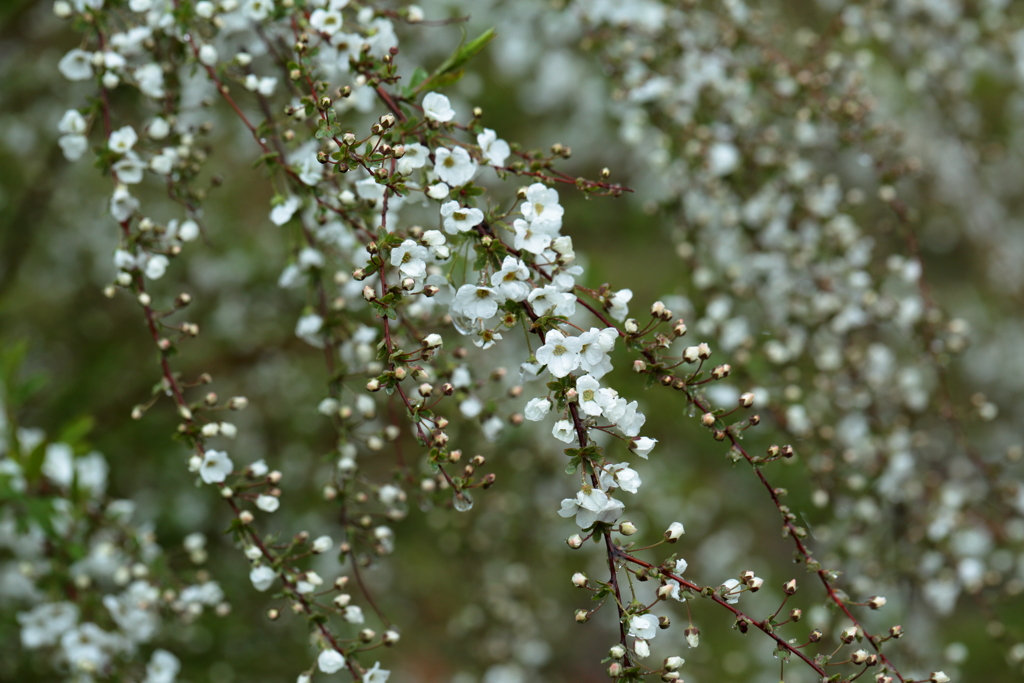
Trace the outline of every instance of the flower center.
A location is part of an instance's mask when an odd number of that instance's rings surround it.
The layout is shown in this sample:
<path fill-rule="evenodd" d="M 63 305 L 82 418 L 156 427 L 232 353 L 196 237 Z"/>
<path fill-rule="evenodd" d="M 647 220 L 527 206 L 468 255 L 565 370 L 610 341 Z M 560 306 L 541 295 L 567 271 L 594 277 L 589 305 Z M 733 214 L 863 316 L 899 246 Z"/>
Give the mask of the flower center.
<path fill-rule="evenodd" d="M 484 299 L 488 298 L 489 294 L 487 290 L 482 288 L 478 288 L 476 292 L 476 296 L 480 299 Z"/>
<path fill-rule="evenodd" d="M 560 345 L 556 345 L 553 350 L 553 356 L 560 356 L 568 352 L 564 346 Z"/>

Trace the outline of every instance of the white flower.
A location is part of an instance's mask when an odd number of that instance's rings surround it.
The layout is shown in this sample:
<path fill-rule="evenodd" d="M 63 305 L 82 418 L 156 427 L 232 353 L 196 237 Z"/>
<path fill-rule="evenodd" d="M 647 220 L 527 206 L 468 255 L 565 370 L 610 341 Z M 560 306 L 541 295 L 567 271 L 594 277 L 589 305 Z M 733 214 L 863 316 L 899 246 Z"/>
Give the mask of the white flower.
<path fill-rule="evenodd" d="M 485 160 L 491 165 L 496 166 L 504 166 L 507 159 L 511 152 L 510 148 L 507 142 L 501 139 L 498 139 L 496 133 L 491 129 L 485 128 L 482 133 L 477 135 L 477 143 L 481 149 Z"/>
<path fill-rule="evenodd" d="M 176 656 L 166 650 L 160 649 L 156 649 L 153 653 L 146 667 L 146 677 L 142 683 L 174 683 L 175 680 L 180 670 L 180 662 Z"/>
<path fill-rule="evenodd" d="M 154 117 L 145 129 L 147 134 L 151 139 L 158 140 L 164 139 L 170 132 L 170 127 L 167 121 L 161 117 Z"/>
<path fill-rule="evenodd" d="M 257 591 L 262 592 L 267 591 L 277 578 L 277 574 L 272 568 L 265 566 L 260 566 L 252 569 L 249 576 L 250 580 Z"/>
<path fill-rule="evenodd" d="M 431 333 L 426 336 L 423 341 L 424 345 L 428 348 L 435 348 L 439 347 L 443 344 L 443 340 L 440 335 L 435 333 Z"/>
<path fill-rule="evenodd" d="M 563 517 L 569 517 L 575 515 L 577 524 L 584 530 L 597 522 L 611 524 L 618 520 L 624 507 L 623 503 L 608 496 L 605 492 L 588 487 L 577 493 L 576 497 L 563 500 L 558 514 Z"/>
<path fill-rule="evenodd" d="M 722 593 L 728 604 L 736 604 L 739 599 L 739 591 L 733 593 L 741 584 L 737 579 L 731 578 L 722 584 Z"/>
<path fill-rule="evenodd" d="M 739 151 L 734 144 L 723 142 L 716 142 L 709 147 L 708 154 L 708 167 L 711 174 L 720 177 L 725 176 L 733 172 L 738 167 L 740 159 Z"/>
<path fill-rule="evenodd" d="M 408 239 L 391 251 L 391 264 L 398 267 L 400 274 L 404 277 L 421 278 L 426 276 L 426 264 L 425 260 L 430 255 L 427 248 L 418 244 L 412 240 Z"/>
<path fill-rule="evenodd" d="M 247 0 L 242 7 L 242 12 L 250 19 L 256 21 L 260 21 L 266 18 L 269 12 L 273 11 L 274 7 L 274 0 Z"/>
<path fill-rule="evenodd" d="M 576 300 L 574 295 L 560 291 L 552 285 L 545 285 L 544 287 L 532 290 L 527 299 L 538 315 L 555 315 L 569 317 L 575 313 Z"/>
<path fill-rule="evenodd" d="M 568 420 L 563 419 L 556 422 L 553 427 L 552 431 L 552 435 L 556 438 L 566 443 L 571 443 L 575 437 L 575 433 L 573 423 Z"/>
<path fill-rule="evenodd" d="M 433 92 L 425 94 L 422 103 L 425 117 L 434 121 L 443 123 L 452 120 L 455 116 L 455 111 L 451 108 L 449 99 L 444 95 Z"/>
<path fill-rule="evenodd" d="M 138 200 L 129 193 L 127 186 L 123 184 L 119 184 L 115 189 L 110 202 L 110 212 L 116 221 L 123 222 L 129 219 L 135 212 L 138 208 L 139 204 Z"/>
<path fill-rule="evenodd" d="M 65 157 L 69 161 L 76 161 L 82 157 L 88 148 L 88 140 L 84 135 L 72 134 L 63 135 L 58 139 L 58 143 Z"/>
<path fill-rule="evenodd" d="M 319 655 L 317 661 L 318 667 L 323 673 L 332 674 L 342 669 L 345 665 L 345 659 L 342 654 L 332 649 L 330 650 L 323 650 Z"/>
<path fill-rule="evenodd" d="M 452 304 L 453 310 L 473 319 L 489 319 L 496 314 L 498 307 L 497 293 L 491 288 L 467 284 L 460 287 Z"/>
<path fill-rule="evenodd" d="M 297 322 L 295 333 L 297 336 L 316 348 L 323 348 L 325 342 L 319 334 L 323 326 L 323 318 L 316 314 L 308 314 L 301 317 Z"/>
<path fill-rule="evenodd" d="M 51 443 L 46 446 L 42 469 L 42 473 L 53 482 L 62 487 L 69 487 L 72 483 L 74 475 L 74 467 L 73 452 L 69 444 L 59 443 Z"/>
<path fill-rule="evenodd" d="M 161 152 L 150 159 L 150 169 L 161 175 L 167 175 L 171 173 L 177 160 L 177 150 L 172 147 L 164 147 Z"/>
<path fill-rule="evenodd" d="M 645 640 L 637 638 L 634 643 L 634 651 L 638 658 L 647 658 L 650 654 L 650 648 L 648 642 Z"/>
<path fill-rule="evenodd" d="M 201 479 L 208 484 L 223 482 L 226 478 L 233 470 L 233 463 L 225 451 L 206 450 L 199 469 Z"/>
<path fill-rule="evenodd" d="M 527 281 L 530 274 L 526 265 L 513 256 L 506 256 L 503 261 L 501 269 L 493 274 L 491 278 L 491 283 L 504 298 L 515 301 L 521 301 L 529 295 L 530 287 Z"/>
<path fill-rule="evenodd" d="M 620 322 L 624 321 L 628 314 L 628 304 L 633 295 L 630 289 L 618 290 L 609 300 L 610 308 L 610 314 L 612 318 Z"/>
<path fill-rule="evenodd" d="M 553 376 L 557 378 L 563 378 L 579 366 L 580 358 L 580 342 L 578 337 L 565 337 L 559 330 L 553 330 L 547 333 L 545 345 L 536 351 L 536 358 L 539 363 L 546 365 Z"/>
<path fill-rule="evenodd" d="M 658 620 L 652 615 L 646 614 L 644 615 L 636 615 L 630 618 L 628 635 L 645 640 L 652 640 L 657 634 Z"/>
<path fill-rule="evenodd" d="M 684 526 L 678 522 L 674 522 L 669 525 L 664 534 L 665 538 L 671 542 L 679 539 L 685 532 Z M 677 562 L 677 573 L 681 574 L 685 570 L 687 565 L 684 559 L 680 561 L 683 563 L 682 568 L 678 568 L 679 564 Z"/>
<path fill-rule="evenodd" d="M 63 115 L 58 125 L 58 132 L 66 134 L 76 134 L 80 135 L 85 133 L 87 125 L 85 119 L 77 109 L 69 109 Z"/>
<path fill-rule="evenodd" d="M 118 181 L 127 184 L 137 184 L 141 182 L 143 177 L 144 165 L 138 156 L 133 152 L 129 151 L 125 156 L 113 165 L 113 170 Z"/>
<path fill-rule="evenodd" d="M 343 18 L 340 12 L 336 10 L 315 9 L 311 14 L 309 20 L 309 24 L 313 29 L 326 34 L 332 36 L 342 28 L 343 22 Z"/>
<path fill-rule="evenodd" d="M 270 220 L 276 225 L 281 226 L 288 222 L 300 205 L 300 199 L 294 196 L 289 196 L 285 201 L 274 206 L 270 214 Z"/>
<path fill-rule="evenodd" d="M 198 58 L 201 63 L 207 66 L 211 66 L 215 65 L 218 59 L 218 51 L 212 44 L 205 44 L 200 47 L 198 54 Z"/>
<path fill-rule="evenodd" d="M 599 472 L 599 479 L 601 486 L 606 489 L 616 487 L 628 492 L 635 494 L 642 483 L 640 478 L 637 472 L 629 467 L 626 463 L 620 463 L 607 466 Z"/>
<path fill-rule="evenodd" d="M 546 398 L 532 398 L 527 404 L 525 408 L 525 419 L 532 421 L 541 421 L 548 413 L 552 406 L 551 402 Z"/>
<path fill-rule="evenodd" d="M 78 623 L 79 615 L 79 607 L 75 604 L 70 602 L 42 603 L 28 612 L 21 612 L 16 615 L 21 628 L 20 638 L 23 646 L 28 649 L 34 649 L 55 644 L 63 633 L 73 628 Z"/>
<path fill-rule="evenodd" d="M 164 82 L 164 76 L 162 68 L 157 63 L 149 63 L 135 69 L 134 76 L 136 83 L 143 94 L 149 97 L 156 99 L 165 97 Z"/>
<path fill-rule="evenodd" d="M 615 328 L 605 328 L 600 330 L 593 327 L 590 330 L 580 335 L 581 345 L 581 367 L 593 375 L 595 379 L 599 379 L 612 369 L 609 355 L 619 334 Z"/>
<path fill-rule="evenodd" d="M 314 540 L 312 546 L 313 553 L 324 553 L 331 549 L 333 545 L 333 540 L 330 536 L 322 535 Z"/>
<path fill-rule="evenodd" d="M 443 147 L 436 150 L 434 169 L 440 179 L 449 186 L 461 186 L 471 181 L 477 170 L 477 166 L 465 149 L 457 146 L 453 151 Z"/>
<path fill-rule="evenodd" d="M 616 421 L 620 430 L 625 435 L 631 437 L 637 436 L 639 432 L 646 420 L 645 415 L 637 410 L 638 403 L 633 401 L 628 403 L 622 416 Z"/>
<path fill-rule="evenodd" d="M 132 126 L 125 126 L 112 132 L 108 140 L 108 146 L 110 150 L 118 154 L 124 154 L 130 151 L 138 140 L 138 135 Z"/>
<path fill-rule="evenodd" d="M 275 512 L 280 507 L 280 501 L 277 497 L 263 494 L 257 495 L 256 506 L 260 509 L 269 513 Z"/>
<path fill-rule="evenodd" d="M 657 443 L 657 440 L 646 437 L 638 437 L 633 440 L 633 449 L 637 455 L 646 459 L 656 443 Z"/>
<path fill-rule="evenodd" d="M 537 228 L 523 219 L 517 219 L 513 221 L 513 229 L 515 233 L 514 242 L 514 247 L 518 250 L 525 250 L 531 253 L 539 255 L 551 245 L 552 237 L 547 231 L 546 226 L 542 225 Z"/>
<path fill-rule="evenodd" d="M 484 215 L 480 209 L 468 207 L 461 207 L 457 201 L 450 201 L 443 204 L 439 210 L 444 220 L 443 224 L 445 232 L 452 234 L 467 232 L 483 221 Z"/>
<path fill-rule="evenodd" d="M 390 676 L 390 671 L 381 669 L 379 662 L 375 662 L 374 666 L 364 674 L 362 679 L 363 683 L 386 683 Z"/>
<path fill-rule="evenodd" d="M 541 183 L 534 183 L 527 188 L 526 199 L 520 206 L 520 210 L 525 220 L 529 222 L 534 230 L 543 230 L 550 233 L 557 233 L 561 227 L 564 210 L 559 203 L 559 198 L 557 190 L 547 187 Z"/>
<path fill-rule="evenodd" d="M 68 52 L 58 63 L 58 68 L 61 74 L 69 80 L 76 81 L 89 79 L 93 76 L 92 55 L 93 54 L 77 48 Z"/>
<path fill-rule="evenodd" d="M 354 624 L 360 624 L 364 623 L 364 616 L 361 608 L 354 605 L 349 605 L 344 609 L 343 618 L 348 622 Z"/>
<path fill-rule="evenodd" d="M 444 199 L 449 195 L 450 189 L 448 185 L 444 182 L 440 182 L 429 186 L 426 189 L 426 193 L 430 198 L 438 200 Z"/>
<path fill-rule="evenodd" d="M 597 393 L 600 388 L 599 382 L 590 375 L 582 375 L 577 379 L 576 386 L 580 408 L 588 415 L 600 415 L 602 411 L 601 406 L 596 402 Z"/>
<path fill-rule="evenodd" d="M 403 175 L 407 175 L 416 169 L 422 168 L 429 160 L 429 149 L 423 145 L 418 143 L 412 143 L 404 145 L 405 153 L 396 163 L 396 172 Z"/>
<path fill-rule="evenodd" d="M 150 257 L 147 261 L 144 271 L 147 278 L 152 279 L 159 279 L 164 275 L 169 264 L 168 258 L 161 254 L 157 254 Z"/>

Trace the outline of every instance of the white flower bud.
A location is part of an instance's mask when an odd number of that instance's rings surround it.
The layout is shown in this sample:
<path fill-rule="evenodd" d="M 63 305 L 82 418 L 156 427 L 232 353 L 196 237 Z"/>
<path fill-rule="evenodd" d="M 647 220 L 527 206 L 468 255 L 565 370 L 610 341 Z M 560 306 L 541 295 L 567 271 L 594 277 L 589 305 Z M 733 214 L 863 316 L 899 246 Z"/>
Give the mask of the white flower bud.
<path fill-rule="evenodd" d="M 679 669 L 685 662 L 684 658 L 677 656 L 672 656 L 665 659 L 663 663 L 665 669 L 671 671 L 675 671 Z"/>
<path fill-rule="evenodd" d="M 609 652 L 609 656 L 614 659 L 620 659 L 625 656 L 625 648 L 620 644 L 616 644 L 610 648 Z"/>
<path fill-rule="evenodd" d="M 684 526 L 678 522 L 672 522 L 663 534 L 666 540 L 670 543 L 674 543 L 685 533 Z"/>
<path fill-rule="evenodd" d="M 638 530 L 636 526 L 632 523 L 628 521 L 623 521 L 620 525 L 620 532 L 622 535 L 629 536 L 636 534 Z"/>
<path fill-rule="evenodd" d="M 314 540 L 312 547 L 313 553 L 323 553 L 329 551 L 333 544 L 331 536 L 323 535 Z"/>
<path fill-rule="evenodd" d="M 568 546 L 573 549 L 579 549 L 583 544 L 583 540 L 579 534 L 574 534 L 566 540 Z"/>
<path fill-rule="evenodd" d="M 739 405 L 742 407 L 750 407 L 754 404 L 755 395 L 751 392 L 744 392 L 739 398 Z"/>
<path fill-rule="evenodd" d="M 638 323 L 635 319 L 629 318 L 624 323 L 624 327 L 625 331 L 629 334 L 635 334 L 639 329 Z"/>
<path fill-rule="evenodd" d="M 584 573 L 580 572 L 575 572 L 572 577 L 572 582 L 575 586 L 580 587 L 585 587 L 588 581 L 588 577 Z"/>

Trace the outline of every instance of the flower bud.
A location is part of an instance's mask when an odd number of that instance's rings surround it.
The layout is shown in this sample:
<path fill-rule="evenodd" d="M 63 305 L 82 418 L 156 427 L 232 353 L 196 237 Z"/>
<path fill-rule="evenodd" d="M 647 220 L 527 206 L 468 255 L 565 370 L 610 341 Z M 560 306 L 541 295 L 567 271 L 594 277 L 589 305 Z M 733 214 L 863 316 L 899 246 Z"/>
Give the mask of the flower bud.
<path fill-rule="evenodd" d="M 379 390 L 381 386 L 380 382 L 377 378 L 373 378 L 366 383 L 366 389 L 371 392 L 375 392 Z"/>
<path fill-rule="evenodd" d="M 711 427 L 715 424 L 716 420 L 715 416 L 711 413 L 704 413 L 701 418 L 701 424 L 707 427 Z"/>
<path fill-rule="evenodd" d="M 620 677 L 623 672 L 623 668 L 621 664 L 617 662 L 614 662 L 609 665 L 608 669 L 608 673 L 610 677 L 615 678 Z"/>
<path fill-rule="evenodd" d="M 763 586 L 764 580 L 758 577 L 755 577 L 747 582 L 747 584 L 752 592 L 756 592 Z"/>
<path fill-rule="evenodd" d="M 700 343 L 697 348 L 698 348 L 698 354 L 701 359 L 704 360 L 708 359 L 712 353 L 710 346 L 706 343 Z"/>
<path fill-rule="evenodd" d="M 237 396 L 229 399 L 228 404 L 229 409 L 234 410 L 242 410 L 246 408 L 248 404 L 248 399 L 243 396 Z"/>
<path fill-rule="evenodd" d="M 876 610 L 879 609 L 886 604 L 887 601 L 885 597 L 881 596 L 875 596 L 870 598 L 867 602 L 869 607 Z"/>
<path fill-rule="evenodd" d="M 795 594 L 797 588 L 797 584 L 795 579 L 791 579 L 784 584 L 783 588 L 784 592 L 787 596 Z"/>
<path fill-rule="evenodd" d="M 678 522 L 672 522 L 663 534 L 666 541 L 670 543 L 674 543 L 685 533 L 684 526 Z"/>
<path fill-rule="evenodd" d="M 819 642 L 822 638 L 822 633 L 819 629 L 814 629 L 809 635 L 809 641 L 813 643 Z"/>
<path fill-rule="evenodd" d="M 660 301 L 655 301 L 652 305 L 650 310 L 653 317 L 660 317 L 666 309 L 664 303 Z"/>
<path fill-rule="evenodd" d="M 635 334 L 639 329 L 638 323 L 635 319 L 629 318 L 624 323 L 624 327 L 625 331 L 629 334 Z"/>
<path fill-rule="evenodd" d="M 688 329 L 683 319 L 678 319 L 675 323 L 673 327 L 673 332 L 675 336 L 680 337 L 685 335 Z"/>
<path fill-rule="evenodd" d="M 575 613 L 574 618 L 577 623 L 584 623 L 588 621 L 590 616 L 587 610 L 583 609 L 578 609 Z"/>
<path fill-rule="evenodd" d="M 633 371 L 637 373 L 643 373 L 647 368 L 647 364 L 642 360 L 638 359 L 633 361 Z"/>
<path fill-rule="evenodd" d="M 365 300 L 369 302 L 376 300 L 376 294 L 374 290 L 371 286 L 367 285 L 362 290 L 362 295 Z"/>
<path fill-rule="evenodd" d="M 731 372 L 731 365 L 727 364 L 723 364 L 714 368 L 711 373 L 715 380 L 719 380 L 724 378 L 728 376 Z"/>
<path fill-rule="evenodd" d="M 428 397 L 432 395 L 433 390 L 433 386 L 428 383 L 422 383 L 418 388 L 418 393 L 424 397 Z"/>
<path fill-rule="evenodd" d="M 790 618 L 794 623 L 799 622 L 802 617 L 802 610 L 797 608 L 793 608 L 795 609 L 790 610 L 789 614 Z"/>
<path fill-rule="evenodd" d="M 672 682 L 680 680 L 680 673 L 673 671 L 668 671 L 662 674 L 661 679 L 667 683 L 672 683 Z"/>
<path fill-rule="evenodd" d="M 858 665 L 863 664 L 867 661 L 868 657 L 868 653 L 863 649 L 859 649 L 853 653 L 850 658 L 851 662 Z"/>
<path fill-rule="evenodd" d="M 889 629 L 889 633 L 890 637 L 895 638 L 900 638 L 903 634 L 903 630 L 901 625 L 895 625 Z"/>
<path fill-rule="evenodd" d="M 400 635 L 398 631 L 392 629 L 388 629 L 382 636 L 382 641 L 386 646 L 390 646 L 396 644 L 400 639 Z"/>
<path fill-rule="evenodd" d="M 366 628 L 359 632 L 358 636 L 361 641 L 365 643 L 369 643 L 375 638 L 376 634 L 372 629 Z"/>
<path fill-rule="evenodd" d="M 629 536 L 636 534 L 638 530 L 636 526 L 632 523 L 628 521 L 623 521 L 620 525 L 620 532 L 622 535 Z"/>
<path fill-rule="evenodd" d="M 671 620 L 669 616 L 663 615 L 658 617 L 658 625 L 660 629 L 664 630 L 670 628 L 671 624 Z"/>
<path fill-rule="evenodd" d="M 665 659 L 663 663 L 664 668 L 669 671 L 677 671 L 685 662 L 684 658 L 677 656 L 670 656 Z"/>
<path fill-rule="evenodd" d="M 845 644 L 850 644 L 856 639 L 857 631 L 857 627 L 850 627 L 843 630 L 840 636 L 841 641 Z"/>
<path fill-rule="evenodd" d="M 573 549 L 579 549 L 583 544 L 583 540 L 579 534 L 574 534 L 566 540 L 568 546 Z"/>
<path fill-rule="evenodd" d="M 584 573 L 580 572 L 575 572 L 572 577 L 572 582 L 575 586 L 583 588 L 587 586 L 588 578 Z"/>
<path fill-rule="evenodd" d="M 663 584 L 657 590 L 657 597 L 661 600 L 665 600 L 670 597 L 673 591 L 674 587 L 669 585 Z"/>
<path fill-rule="evenodd" d="M 616 644 L 610 648 L 609 653 L 609 657 L 616 659 L 620 659 L 625 656 L 625 648 L 620 644 Z"/>
<path fill-rule="evenodd" d="M 699 643 L 699 630 L 695 627 L 691 626 L 684 630 L 684 635 L 689 647 L 694 648 L 698 647 Z"/>
<path fill-rule="evenodd" d="M 685 348 L 682 357 L 685 362 L 689 363 L 693 363 L 697 361 L 699 357 L 699 351 L 697 346 L 690 346 Z"/>

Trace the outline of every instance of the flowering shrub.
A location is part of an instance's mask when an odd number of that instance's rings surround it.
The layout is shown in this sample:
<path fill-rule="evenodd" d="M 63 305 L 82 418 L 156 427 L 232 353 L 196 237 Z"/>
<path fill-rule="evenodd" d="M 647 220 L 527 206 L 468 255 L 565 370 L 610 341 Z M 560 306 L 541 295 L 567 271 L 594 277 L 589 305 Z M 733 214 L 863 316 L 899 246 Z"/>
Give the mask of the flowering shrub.
<path fill-rule="evenodd" d="M 49 133 L 65 162 L 95 161 L 75 182 L 102 190 L 104 216 L 89 226 L 63 226 L 64 240 L 94 239 L 106 305 L 92 334 L 120 346 L 71 412 L 112 416 L 69 420 L 32 377 L 61 367 L 13 341 L 4 352 L 0 460 L 0 586 L 5 676 L 77 681 L 316 680 L 335 674 L 374 683 L 397 677 L 504 683 L 582 675 L 637 680 L 948 681 L 986 657 L 985 671 L 1021 670 L 1020 618 L 1008 615 L 1024 584 L 1024 503 L 1018 430 L 976 386 L 1015 398 L 1020 384 L 960 359 L 978 322 L 945 312 L 922 247 L 936 234 L 1016 241 L 972 214 L 975 199 L 1003 209 L 1009 192 L 939 193 L 912 135 L 942 123 L 933 139 L 966 158 L 991 145 L 1018 160 L 1016 138 L 986 139 L 971 88 L 1018 102 L 1019 18 L 1002 2 L 968 12 L 954 3 L 825 3 L 788 39 L 780 29 L 803 21 L 740 3 L 579 2 L 562 8 L 499 3 L 451 41 L 471 10 L 340 0 L 56 0 L 51 13 L 74 29 L 79 43 L 56 59 L 61 108 Z M 517 143 L 512 98 L 561 144 Z M 620 257 L 616 229 L 642 223 L 643 264 Z M 987 361 L 996 363 L 1020 327 L 993 336 Z M 954 177 L 984 187 L 986 168 L 964 163 Z M 991 298 L 1020 290 L 1012 275 L 991 280 Z M 936 100 L 906 105 L 889 91 L 928 93 Z M 493 94 L 481 74 L 515 83 L 511 93 Z M 986 609 L 984 642 L 967 601 Z M 21 426 L 46 409 L 48 432 Z M 589 631 L 569 636 L 570 613 Z M 956 66 L 950 44 L 972 55 Z"/>

